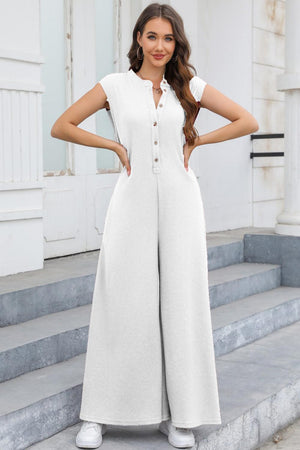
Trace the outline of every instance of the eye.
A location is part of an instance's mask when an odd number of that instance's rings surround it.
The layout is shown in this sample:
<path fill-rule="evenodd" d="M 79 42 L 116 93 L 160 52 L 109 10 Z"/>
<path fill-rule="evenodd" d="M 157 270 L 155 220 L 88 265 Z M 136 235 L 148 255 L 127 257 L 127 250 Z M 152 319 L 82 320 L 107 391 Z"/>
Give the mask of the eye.
<path fill-rule="evenodd" d="M 148 39 L 155 38 L 155 36 L 154 35 L 150 35 L 149 37 L 148 35 Z M 165 38 L 168 40 L 169 38 L 169 42 L 170 41 L 174 40 L 170 37 Z"/>

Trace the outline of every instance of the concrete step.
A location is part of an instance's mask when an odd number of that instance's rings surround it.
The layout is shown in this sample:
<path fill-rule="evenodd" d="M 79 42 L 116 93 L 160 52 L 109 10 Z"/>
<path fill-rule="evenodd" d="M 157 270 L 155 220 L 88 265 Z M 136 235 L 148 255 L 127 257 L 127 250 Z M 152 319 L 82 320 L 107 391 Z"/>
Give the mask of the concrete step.
<path fill-rule="evenodd" d="M 237 237 L 232 237 L 228 235 L 220 233 L 217 237 L 212 233 L 207 235 L 207 248 L 208 270 L 212 270 L 243 262 L 244 260 L 244 241 L 243 236 Z"/>
<path fill-rule="evenodd" d="M 85 353 L 66 361 L 30 372 L 0 384 L 0 449 L 15 450 L 24 449 L 33 443 L 39 441 L 68 426 L 78 422 L 79 412 L 79 405 L 81 394 L 84 369 Z"/>
<path fill-rule="evenodd" d="M 258 340 L 216 358 L 216 363 L 220 400 L 222 424 L 214 425 L 203 425 L 193 430 L 197 441 L 196 448 L 200 450 L 226 449 L 231 450 L 252 450 L 264 442 L 275 432 L 293 422 L 300 414 L 300 348 L 299 344 L 300 320 Z M 66 361 L 37 370 L 0 384 L 0 447 L 9 450 L 20 450 L 25 448 L 44 449 L 75 449 L 75 436 L 80 427 L 79 418 L 83 373 L 85 359 L 83 354 Z M 104 436 L 103 449 L 165 449 L 170 448 L 165 436 L 157 430 L 157 424 L 153 425 L 133 427 L 123 427 L 108 424 L 108 431 Z M 65 428 L 77 424 L 71 428 Z"/>
<path fill-rule="evenodd" d="M 279 266 L 249 263 L 242 263 L 209 272 L 210 299 L 213 310 L 219 308 L 215 306 L 226 301 L 227 309 L 223 308 L 219 317 L 223 318 L 227 315 L 229 322 L 219 328 L 215 333 L 216 352 L 222 354 L 272 331 L 273 330 L 299 319 L 299 309 L 298 304 L 300 288 L 293 288 L 283 287 L 274 293 L 262 293 L 249 297 L 254 292 L 260 291 L 271 286 L 277 286 Z M 86 351 L 91 304 L 90 304 L 46 315 L 21 323 L 0 328 L 0 383 L 30 371 L 63 361 Z M 230 308 L 230 295 L 235 304 L 242 295 L 246 295 L 243 301 Z M 243 312 L 247 312 L 242 320 L 237 320 L 231 325 L 232 318 L 236 313 L 243 317 Z M 248 310 L 252 310 L 252 317 L 247 317 Z"/>
<path fill-rule="evenodd" d="M 52 313 L 69 309 L 91 303 L 93 292 L 99 252 L 98 251 L 47 260 L 45 260 L 43 269 L 2 277 L 0 284 L 0 308 L 1 312 L 0 321 L 0 327 L 16 324 L 37 318 Z"/>
<path fill-rule="evenodd" d="M 223 305 L 211 310 L 214 341 L 215 355 L 220 356 L 257 340 L 281 328 L 300 320 L 300 288 L 288 287 L 283 285 L 268 291 L 252 295 L 229 304 Z"/>
<path fill-rule="evenodd" d="M 80 254 L 46 260 L 43 269 L 16 274 L 0 278 L 0 327 L 17 324 L 49 314 L 73 308 L 91 303 L 99 254 L 99 250 Z M 207 257 L 209 270 L 243 262 L 243 237 L 226 236 L 222 235 L 219 237 L 215 236 L 208 238 Z"/>
<path fill-rule="evenodd" d="M 67 360 L 75 356 L 86 352 L 91 306 L 90 304 L 47 315 L 15 325 L 8 326 L 0 329 L 0 382 L 14 378 L 25 373 L 63 361 Z"/>
<path fill-rule="evenodd" d="M 208 272 L 211 308 L 226 304 L 239 299 L 280 286 L 281 274 L 281 266 L 274 264 L 268 264 L 241 262 L 243 263 L 235 264 L 221 268 L 212 270 Z"/>

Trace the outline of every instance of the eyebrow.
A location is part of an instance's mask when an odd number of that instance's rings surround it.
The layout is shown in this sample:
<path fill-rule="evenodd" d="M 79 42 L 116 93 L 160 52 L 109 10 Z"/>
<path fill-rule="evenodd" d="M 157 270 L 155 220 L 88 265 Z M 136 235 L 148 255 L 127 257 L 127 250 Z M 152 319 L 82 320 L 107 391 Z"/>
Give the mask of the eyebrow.
<path fill-rule="evenodd" d="M 148 31 L 150 32 L 147 32 L 147 36 L 149 34 L 153 34 L 157 35 L 157 33 L 152 31 Z M 174 34 L 170 33 L 169 34 L 165 34 L 165 36 L 173 36 L 174 38 Z"/>

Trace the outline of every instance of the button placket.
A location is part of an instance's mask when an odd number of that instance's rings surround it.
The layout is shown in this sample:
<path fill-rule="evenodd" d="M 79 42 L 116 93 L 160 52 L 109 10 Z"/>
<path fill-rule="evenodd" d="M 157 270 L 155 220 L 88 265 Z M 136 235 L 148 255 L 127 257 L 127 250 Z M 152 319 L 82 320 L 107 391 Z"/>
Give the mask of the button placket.
<path fill-rule="evenodd" d="M 150 80 L 144 80 L 145 85 L 148 91 L 150 108 L 152 119 L 152 169 L 154 173 L 160 173 L 161 170 L 160 165 L 160 157 L 159 150 L 160 152 L 159 131 L 159 117 L 163 110 L 166 99 L 169 86 L 164 77 L 160 84 L 162 90 L 162 94 L 159 101 L 157 108 L 156 108 L 152 90 L 153 84 Z"/>
<path fill-rule="evenodd" d="M 166 99 L 167 92 L 166 81 L 164 78 L 161 82 L 160 86 L 162 90 L 162 94 L 159 101 L 157 108 L 155 106 L 155 102 L 153 97 L 152 88 L 152 82 L 151 85 L 151 91 L 150 93 L 152 97 L 153 113 L 153 141 L 152 145 L 153 151 L 153 173 L 160 173 L 161 170 L 160 165 L 160 156 L 159 127 L 159 117 L 163 109 Z"/>
<path fill-rule="evenodd" d="M 160 164 L 159 149 L 159 145 L 158 120 L 157 113 L 155 110 L 154 114 L 153 127 L 152 125 L 153 130 L 152 137 L 153 141 L 152 142 L 152 156 L 153 162 L 152 160 L 154 174 L 155 173 L 159 173 L 160 171 Z"/>

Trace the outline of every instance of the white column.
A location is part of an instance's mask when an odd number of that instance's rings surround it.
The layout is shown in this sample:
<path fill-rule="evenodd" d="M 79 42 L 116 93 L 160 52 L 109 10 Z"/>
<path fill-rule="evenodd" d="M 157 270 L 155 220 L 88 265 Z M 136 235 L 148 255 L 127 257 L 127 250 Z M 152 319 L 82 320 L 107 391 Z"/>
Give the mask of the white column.
<path fill-rule="evenodd" d="M 285 186 L 284 209 L 277 217 L 277 223 L 275 227 L 275 232 L 279 234 L 286 234 L 296 236 L 300 236 L 300 29 L 299 25 L 300 21 L 300 0 L 286 0 L 286 20 L 285 51 L 285 73 L 278 76 L 277 85 L 278 90 L 285 92 L 285 148 L 284 152 L 285 164 L 284 170 L 285 180 Z"/>

